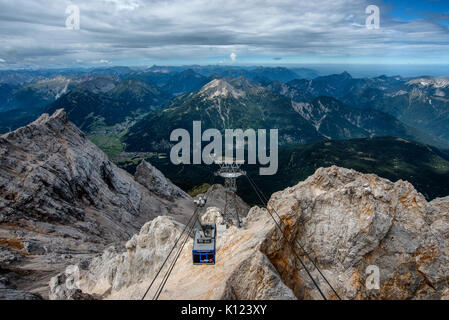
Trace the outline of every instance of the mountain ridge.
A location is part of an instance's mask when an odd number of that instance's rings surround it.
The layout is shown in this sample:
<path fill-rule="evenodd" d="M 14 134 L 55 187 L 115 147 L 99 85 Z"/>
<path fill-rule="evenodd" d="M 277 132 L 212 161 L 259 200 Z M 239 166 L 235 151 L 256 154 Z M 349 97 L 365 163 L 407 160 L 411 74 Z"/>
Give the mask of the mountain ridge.
<path fill-rule="evenodd" d="M 262 86 L 243 77 L 235 79 L 224 78 L 214 79 L 205 85 L 197 92 L 181 95 L 162 106 L 160 111 L 151 113 L 131 127 L 125 136 L 126 150 L 131 151 L 150 151 L 167 150 L 169 146 L 169 132 L 177 128 L 182 128 L 191 131 L 192 121 L 202 121 L 205 128 L 216 128 L 222 131 L 227 128 L 279 128 L 280 144 L 308 143 L 321 140 L 336 139 L 346 139 L 379 136 L 396 136 L 408 139 L 425 141 L 437 145 L 440 141 L 402 123 L 392 116 L 381 111 L 353 108 L 331 97 L 319 96 L 307 102 L 298 102 L 272 92 Z M 153 137 L 152 141 L 139 141 L 138 136 L 148 135 Z M 160 134 L 165 131 L 167 135 Z"/>
<path fill-rule="evenodd" d="M 61 271 L 68 263 L 82 260 L 99 252 L 108 244 L 124 241 L 145 223 L 159 215 L 169 215 L 180 221 L 184 220 L 193 207 L 191 198 L 181 191 L 169 199 L 160 197 L 157 185 L 153 185 L 151 191 L 141 183 L 154 179 L 155 173 L 150 164 L 144 165 L 135 178 L 114 165 L 75 125 L 68 121 L 67 113 L 62 109 L 58 109 L 53 115 L 44 114 L 35 121 L 24 127 L 0 136 L 0 252 L 1 272 L 8 274 L 11 279 L 18 278 L 17 284 L 20 288 L 46 295 L 46 286 L 49 274 Z M 170 186 L 171 182 L 159 176 L 160 186 Z M 25 272 L 28 276 L 20 277 Z"/>
<path fill-rule="evenodd" d="M 323 139 L 308 122 L 293 110 L 289 100 L 274 95 L 261 87 L 252 86 L 244 90 L 235 88 L 232 84 L 224 79 L 214 79 L 197 92 L 181 95 L 169 101 L 161 107 L 160 111 L 150 113 L 132 127 L 123 138 L 128 151 L 139 151 L 166 150 L 169 146 L 169 132 L 177 128 L 183 128 L 191 132 L 193 121 L 202 121 L 204 130 L 210 128 L 221 130 L 228 128 L 280 128 L 279 136 L 281 143 L 291 140 L 301 143 Z M 236 80 L 236 86 L 244 85 L 240 88 L 246 87 L 241 78 Z M 143 141 L 138 137 L 151 136 L 153 141 Z M 278 120 L 273 125 L 272 118 Z"/>

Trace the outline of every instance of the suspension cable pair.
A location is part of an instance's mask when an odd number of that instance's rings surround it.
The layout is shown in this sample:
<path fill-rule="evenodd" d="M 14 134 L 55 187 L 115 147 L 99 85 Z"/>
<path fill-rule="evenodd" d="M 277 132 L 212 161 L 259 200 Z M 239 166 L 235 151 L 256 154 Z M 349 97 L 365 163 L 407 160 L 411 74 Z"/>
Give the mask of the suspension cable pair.
<path fill-rule="evenodd" d="M 191 234 L 196 222 L 199 217 L 200 207 L 196 207 L 193 214 L 189 219 L 183 230 L 175 242 L 175 243 L 168 254 L 146 291 L 141 300 L 144 300 L 146 296 L 155 282 L 157 278 L 163 269 L 169 258 L 172 253 L 176 247 L 179 241 L 183 236 L 185 234 L 185 239 L 180 242 L 182 243 L 175 255 L 175 257 L 172 261 L 157 289 L 153 297 L 153 300 L 157 300 L 162 292 L 165 286 L 184 247 Z M 211 187 L 212 186 L 216 175 L 212 175 L 210 183 Z M 186 234 L 185 233 L 187 229 L 189 230 Z"/>
<path fill-rule="evenodd" d="M 155 282 L 157 278 L 163 269 L 169 258 L 174 250 L 178 244 L 179 241 L 183 236 L 188 228 L 189 230 L 186 237 L 182 242 L 180 249 L 176 252 L 175 258 L 170 265 L 161 282 L 154 296 L 153 295 L 153 300 L 157 299 L 162 291 L 163 288 L 170 275 L 176 261 L 190 234 L 192 229 L 195 224 L 196 216 L 198 213 L 198 208 L 195 208 L 194 212 L 188 221 L 183 230 L 176 240 L 175 243 L 168 254 L 160 267 L 154 277 L 149 286 L 146 290 L 141 300 L 144 300 L 146 296 Z"/>
<path fill-rule="evenodd" d="M 176 247 L 179 241 L 184 235 L 187 229 L 189 230 L 182 241 L 182 244 L 175 255 L 175 257 L 172 261 L 156 291 L 153 297 L 153 300 L 157 300 L 162 292 L 187 241 L 195 225 L 195 222 L 199 213 L 199 208 L 195 208 L 194 212 L 180 235 L 153 279 L 142 298 L 143 301 L 149 291 L 164 267 L 170 256 Z M 266 197 L 248 174 L 246 176 L 251 186 L 262 203 L 265 205 L 270 216 L 286 241 L 289 247 L 300 263 L 324 300 L 328 300 L 327 299 L 323 292 L 303 261 L 300 256 L 296 251 L 293 244 L 289 240 L 285 234 L 281 226 L 275 218 L 268 206 L 268 202 Z M 296 238 L 295 241 L 300 248 L 335 294 L 337 298 L 341 300 L 341 298 L 304 248 Z M 281 224 L 284 223 L 276 209 L 273 208 Z M 213 183 L 214 175 L 212 177 L 210 185 Z"/>
<path fill-rule="evenodd" d="M 270 216 L 273 220 L 295 256 L 297 257 L 301 264 L 324 300 L 328 300 L 324 294 L 316 281 L 311 274 L 302 260 L 285 234 L 285 227 L 282 229 L 281 225 L 277 222 L 268 206 L 268 201 L 266 197 L 261 190 L 255 183 L 251 177 L 247 174 L 246 176 L 251 186 L 260 200 L 265 206 Z M 333 287 L 318 267 L 314 261 L 309 254 L 299 242 L 296 238 L 295 242 L 319 273 L 324 280 L 334 293 L 339 300 L 341 300 L 341 298 Z M 272 208 L 279 220 L 282 225 L 284 223 L 276 209 Z"/>

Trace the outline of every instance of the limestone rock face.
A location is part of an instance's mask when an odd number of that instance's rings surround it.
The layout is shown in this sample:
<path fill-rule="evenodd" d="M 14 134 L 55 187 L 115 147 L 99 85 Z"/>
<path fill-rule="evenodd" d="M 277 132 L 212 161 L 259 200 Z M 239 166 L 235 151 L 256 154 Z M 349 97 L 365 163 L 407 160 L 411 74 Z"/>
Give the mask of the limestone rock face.
<path fill-rule="evenodd" d="M 446 212 L 449 213 L 449 196 L 442 198 L 437 198 L 430 202 L 432 205 L 440 209 L 441 210 Z"/>
<path fill-rule="evenodd" d="M 227 207 L 226 210 L 226 215 L 224 212 L 226 201 L 226 193 L 225 188 L 219 184 L 215 184 L 210 187 L 206 193 L 207 201 L 206 208 L 211 207 L 220 208 L 221 215 L 222 215 L 225 223 L 236 225 L 237 217 L 236 210 L 241 221 L 247 215 L 250 208 L 238 195 L 235 195 L 235 206 Z M 230 194 L 227 195 L 230 196 Z"/>
<path fill-rule="evenodd" d="M 65 266 L 89 258 L 94 254 L 103 251 L 105 245 L 128 240 L 144 223 L 162 215 L 171 215 L 182 222 L 193 207 L 185 194 L 183 199 L 167 199 L 161 196 L 165 187 L 169 193 L 178 189 L 167 180 L 156 187 L 151 186 L 154 180 L 148 181 L 140 177 L 145 186 L 136 181 L 133 176 L 115 166 L 75 125 L 68 121 L 66 112 L 61 108 L 52 115 L 44 114 L 37 120 L 24 127 L 0 136 L 0 263 L 7 273 L 24 273 L 23 268 L 38 279 L 27 282 L 23 281 L 24 286 L 18 289 L 29 289 L 44 294 L 38 286 L 46 290 L 49 272 L 64 270 Z M 157 181 L 163 181 L 163 176 L 159 175 Z M 43 285 L 39 279 L 43 279 Z"/>
<path fill-rule="evenodd" d="M 110 247 L 105 250 L 102 255 L 97 256 L 91 261 L 87 271 L 80 270 L 80 281 L 79 286 L 83 291 L 103 295 L 114 292 L 140 282 L 147 277 L 155 274 L 171 249 L 182 231 L 183 225 L 175 221 L 172 217 L 160 216 L 147 223 L 141 228 L 140 232 L 132 237 L 126 244 L 126 252 L 120 252 L 116 247 Z M 138 299 L 140 297 L 136 296 L 134 298 Z M 76 268 L 79 266 L 71 266 Z M 54 282 L 58 281 L 51 279 Z"/>
<path fill-rule="evenodd" d="M 77 226 L 73 229 L 83 229 L 94 239 L 108 239 L 127 238 L 145 222 L 156 216 L 154 209 L 161 207 L 164 213 L 168 213 L 162 202 L 146 188 L 134 180 L 132 176 L 117 167 L 107 159 L 106 155 L 87 139 L 81 131 L 68 121 L 65 111 L 61 109 L 51 116 L 45 114 L 29 125 L 0 137 L 0 187 L 3 191 L 0 200 L 0 208 L 3 222 L 17 223 L 23 218 L 50 223 Z M 102 226 L 99 225 L 99 215 L 103 216 Z"/>
<path fill-rule="evenodd" d="M 201 222 L 205 224 L 208 223 L 223 224 L 225 223 L 222 214 L 222 210 L 216 207 L 207 207 L 206 211 L 201 217 Z"/>
<path fill-rule="evenodd" d="M 50 289 L 49 298 L 52 300 L 93 300 L 96 298 L 89 294 L 83 293 L 80 289 L 76 288 L 76 283 L 74 283 L 78 280 L 74 277 L 75 275 L 70 273 L 66 271 L 65 273 L 62 273 L 52 278 L 49 284 Z"/>
<path fill-rule="evenodd" d="M 449 271 L 449 224 L 445 198 L 429 202 L 407 182 L 402 181 L 392 182 L 375 176 L 337 167 L 319 168 L 311 177 L 295 186 L 273 194 L 268 204 L 269 210 L 253 206 L 242 220 L 242 228 L 231 226 L 218 235 L 216 251 L 216 264 L 212 266 L 197 266 L 192 264 L 192 239 L 185 246 L 160 298 L 165 299 L 323 299 L 288 244 L 292 245 L 327 299 L 337 299 L 337 294 L 343 299 L 449 299 L 448 277 Z M 109 284 L 99 291 L 85 285 L 80 288 L 87 293 L 98 293 L 109 299 L 140 299 L 155 275 L 156 267 L 168 253 L 181 227 L 166 217 L 159 217 L 143 227 L 139 235 L 134 236 L 127 244 L 127 252 L 105 252 L 98 262 L 92 263 L 90 269 L 94 271 L 92 279 Z M 203 218 L 217 221 L 221 210 L 212 206 L 204 209 Z M 332 290 L 316 267 L 321 271 L 337 293 Z M 273 219 L 283 228 L 283 237 Z M 94 270 L 107 269 L 104 276 Z M 372 270 L 378 270 L 378 288 L 375 277 L 377 273 Z M 154 257 L 153 262 L 147 260 L 148 255 Z M 157 247 L 145 249 L 146 244 Z M 153 291 L 146 298 L 152 298 Z"/>
<path fill-rule="evenodd" d="M 238 98 L 245 95 L 245 92 L 234 87 L 226 81 L 222 79 L 215 79 L 205 85 L 200 89 L 199 94 L 206 99 L 222 98 L 226 98 L 230 96 L 235 97 L 233 98 Z"/>
<path fill-rule="evenodd" d="M 296 299 L 295 295 L 284 283 L 274 267 L 264 254 L 259 249 L 265 235 L 264 228 L 269 227 L 266 223 L 265 211 L 253 209 L 254 214 L 251 218 L 252 224 L 244 235 L 242 230 L 232 226 L 224 231 L 217 246 L 217 250 L 222 256 L 215 266 L 192 266 L 192 239 L 188 241 L 160 298 L 165 299 L 183 299 L 187 298 L 198 299 Z M 139 234 L 132 237 L 126 246 L 127 252 L 119 252 L 107 250 L 99 257 L 93 260 L 86 272 L 81 272 L 80 288 L 82 292 L 101 295 L 107 299 L 141 299 L 163 261 L 173 246 L 183 227 L 170 218 L 166 217 L 159 217 L 144 226 Z M 152 298 L 161 279 L 159 276 L 146 298 Z M 168 262 L 172 261 L 173 253 Z M 210 212 L 218 212 L 209 209 Z M 166 271 L 167 265 L 162 273 Z"/>
<path fill-rule="evenodd" d="M 144 160 L 137 166 L 136 170 L 135 177 L 138 182 L 154 193 L 162 197 L 172 200 L 178 198 L 190 198 L 190 196 L 178 187 L 176 186 L 168 179 L 156 168 Z"/>
<path fill-rule="evenodd" d="M 296 186 L 274 194 L 270 200 L 269 205 L 280 213 L 282 220 L 286 222 L 290 232 L 301 246 L 316 260 L 317 265 L 341 297 L 348 299 L 440 299 L 447 288 L 447 277 L 449 273 L 449 237 L 448 212 L 431 204 L 407 182 L 401 181 L 394 183 L 376 176 L 336 167 L 318 169 L 315 174 Z M 284 245 L 276 255 L 272 255 L 272 262 L 282 275 L 285 271 L 284 281 L 290 280 L 289 286 L 299 298 L 320 298 L 308 277 L 290 267 L 295 264 L 284 250 Z M 372 289 L 366 282 L 367 278 L 366 270 L 368 266 L 375 266 L 379 271 L 379 290 Z M 309 267 L 327 295 L 336 298 L 333 293 L 309 262 Z M 307 261 L 303 251 L 302 258 Z"/>
<path fill-rule="evenodd" d="M 265 254 L 257 250 L 253 256 L 243 261 L 234 271 L 226 281 L 226 288 L 221 298 L 227 300 L 271 300 L 275 299 L 282 300 L 295 300 L 297 299 L 293 292 L 286 286 L 274 267 L 270 262 Z"/>

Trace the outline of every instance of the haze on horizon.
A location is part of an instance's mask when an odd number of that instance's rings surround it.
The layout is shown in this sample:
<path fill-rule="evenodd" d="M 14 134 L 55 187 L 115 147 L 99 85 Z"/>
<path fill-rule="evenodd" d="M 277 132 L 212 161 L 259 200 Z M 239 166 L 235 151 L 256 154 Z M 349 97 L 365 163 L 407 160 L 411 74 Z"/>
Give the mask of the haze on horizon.
<path fill-rule="evenodd" d="M 313 68 L 324 73 L 347 71 L 356 75 L 383 73 L 391 75 L 449 75 L 449 2 L 442 0 L 326 0 L 313 2 L 301 0 L 264 1 L 260 0 L 240 1 L 192 0 L 187 3 L 181 0 L 160 1 L 126 0 L 31 1 L 19 0 L 0 0 L 0 36 L 2 43 L 0 50 L 0 69 L 41 68 L 105 67 L 109 66 L 213 64 L 231 65 L 302 66 Z M 377 5 L 380 10 L 380 29 L 366 29 L 365 21 L 368 14 L 364 11 L 368 5 Z M 74 30 L 66 28 L 67 8 L 74 4 L 80 9 L 80 29 Z"/>

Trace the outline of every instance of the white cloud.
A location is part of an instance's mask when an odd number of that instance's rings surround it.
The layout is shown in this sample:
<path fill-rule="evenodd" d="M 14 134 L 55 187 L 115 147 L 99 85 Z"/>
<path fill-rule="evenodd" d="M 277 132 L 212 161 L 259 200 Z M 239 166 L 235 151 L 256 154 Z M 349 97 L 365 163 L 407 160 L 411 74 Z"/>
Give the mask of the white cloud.
<path fill-rule="evenodd" d="M 5 63 L 6 61 L 4 59 L 0 58 L 0 63 Z"/>
<path fill-rule="evenodd" d="M 380 30 L 368 30 L 364 27 L 366 16 L 365 9 L 373 0 L 324 0 L 320 1 L 298 0 L 267 1 L 263 0 L 191 0 L 187 3 L 183 0 L 103 0 L 99 1 L 77 0 L 76 4 L 80 9 L 82 30 L 66 30 L 65 25 L 65 9 L 69 1 L 53 0 L 16 0 L 12 2 L 0 0 L 0 36 L 2 43 L 0 54 L 11 66 L 18 66 L 32 58 L 35 65 L 42 66 L 50 63 L 55 66 L 73 63 L 78 59 L 84 61 L 97 61 L 104 60 L 125 63 L 149 64 L 161 61 L 182 61 L 189 57 L 202 61 L 209 58 L 214 61 L 233 52 L 239 52 L 239 62 L 244 61 L 248 57 L 267 57 L 267 61 L 278 56 L 287 57 L 345 57 L 349 60 L 353 57 L 397 57 L 402 60 L 411 57 L 421 57 L 427 60 L 443 61 L 449 59 L 449 29 L 430 21 L 395 22 L 382 15 L 385 8 L 380 1 L 381 18 Z M 54 57 L 56 61 L 50 62 L 49 57 Z"/>
<path fill-rule="evenodd" d="M 99 59 L 101 60 L 95 61 L 95 63 L 104 64 L 110 64 L 112 63 L 108 60 L 104 59 Z"/>
<path fill-rule="evenodd" d="M 103 0 L 108 3 L 112 3 L 116 8 L 118 10 L 126 10 L 133 11 L 140 7 L 140 2 L 136 0 Z"/>
<path fill-rule="evenodd" d="M 236 62 L 237 56 L 233 51 L 230 55 L 231 60 L 234 64 Z"/>

